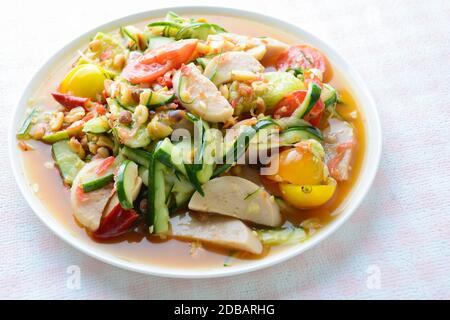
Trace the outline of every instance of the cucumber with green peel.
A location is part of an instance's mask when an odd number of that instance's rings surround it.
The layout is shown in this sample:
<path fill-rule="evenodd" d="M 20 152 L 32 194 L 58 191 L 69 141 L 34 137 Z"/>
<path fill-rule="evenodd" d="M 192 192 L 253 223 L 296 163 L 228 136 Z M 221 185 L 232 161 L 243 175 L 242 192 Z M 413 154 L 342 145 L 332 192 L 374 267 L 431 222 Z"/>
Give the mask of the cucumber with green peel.
<path fill-rule="evenodd" d="M 200 57 L 195 60 L 198 64 L 204 68 L 205 68 L 207 64 L 208 64 L 210 60 L 211 62 L 212 56 L 211 58 L 205 57 Z"/>
<path fill-rule="evenodd" d="M 295 118 L 302 119 L 309 113 L 316 103 L 320 98 L 322 89 L 321 90 L 320 86 L 313 82 L 309 82 L 308 86 L 308 90 L 304 100 L 291 116 L 291 117 Z"/>
<path fill-rule="evenodd" d="M 181 175 L 177 175 L 172 188 L 171 192 L 173 195 L 175 202 L 176 208 L 181 208 L 186 207 L 192 195 L 195 191 L 195 189 L 192 185 L 185 177 Z"/>
<path fill-rule="evenodd" d="M 151 139 L 148 133 L 146 126 L 140 126 L 132 137 L 124 141 L 123 144 L 126 146 L 134 149 L 146 147 L 151 143 Z M 122 129 L 126 130 L 130 130 L 130 128 L 126 127 L 122 127 Z M 134 130 L 136 129 L 131 129 Z"/>
<path fill-rule="evenodd" d="M 185 166 L 185 162 L 183 160 L 183 155 L 182 150 L 173 145 L 170 139 L 166 138 L 163 140 L 158 142 L 153 153 L 153 157 L 166 166 L 175 170 L 186 176 L 187 175 Z"/>
<path fill-rule="evenodd" d="M 312 126 L 298 126 L 294 127 L 291 127 L 283 131 L 280 135 L 280 146 L 289 146 L 294 144 L 303 140 L 313 139 L 320 142 L 323 140 L 323 136 L 319 129 Z"/>
<path fill-rule="evenodd" d="M 86 133 L 93 133 L 95 134 L 104 133 L 110 130 L 110 127 L 107 118 L 104 116 L 99 116 L 101 117 L 96 117 L 92 119 L 91 119 L 84 124 L 83 129 L 82 131 Z"/>
<path fill-rule="evenodd" d="M 244 155 L 248 148 L 250 142 L 261 129 L 268 129 L 272 127 L 278 127 L 278 125 L 275 121 L 270 118 L 263 118 L 257 122 L 254 126 L 248 126 L 243 129 L 234 142 L 230 148 L 226 152 L 223 159 L 223 164 L 214 170 L 212 177 L 216 177 L 228 170 L 230 168 Z"/>
<path fill-rule="evenodd" d="M 144 105 L 151 109 L 166 105 L 174 101 L 176 97 L 174 93 L 164 90 L 160 90 L 158 91 L 150 91 L 149 90 L 147 99 L 144 99 Z"/>
<path fill-rule="evenodd" d="M 185 26 L 179 30 L 175 36 L 176 41 L 177 40 L 193 38 L 202 40 L 206 40 L 209 35 L 213 35 L 219 33 L 226 32 L 226 30 L 218 25 L 209 23 L 201 22 L 197 22 Z"/>
<path fill-rule="evenodd" d="M 135 189 L 136 179 L 138 176 L 138 166 L 133 161 L 129 160 L 123 160 L 120 165 L 117 174 L 117 180 L 116 185 L 118 198 L 122 208 L 127 209 L 133 209 L 133 190 Z"/>
<path fill-rule="evenodd" d="M 121 149 L 122 153 L 126 158 L 131 160 L 135 162 L 141 166 L 148 167 L 149 160 L 152 156 L 153 155 L 149 152 L 141 149 L 135 149 L 125 146 Z"/>
<path fill-rule="evenodd" d="M 52 145 L 52 155 L 64 181 L 67 185 L 71 185 L 76 176 L 83 166 L 84 166 L 85 162 L 81 160 L 77 154 L 71 149 L 69 145 L 68 140 L 63 140 L 57 142 Z"/>
<path fill-rule="evenodd" d="M 197 174 L 198 170 L 194 170 L 192 164 L 184 161 L 183 156 L 183 149 L 174 144 L 167 138 L 158 142 L 158 143 L 153 154 L 153 157 L 166 166 L 173 169 L 177 172 L 182 174 L 187 177 L 189 181 L 195 188 L 200 194 L 204 194 L 201 185 L 198 179 Z"/>
<path fill-rule="evenodd" d="M 81 186 L 83 190 L 83 192 L 87 193 L 101 188 L 103 187 L 114 180 L 114 173 L 110 173 L 106 175 L 93 180 L 81 184 Z"/>
<path fill-rule="evenodd" d="M 150 23 L 146 26 L 151 29 L 152 29 L 152 31 L 156 28 L 163 37 L 175 37 L 178 32 L 182 27 L 180 24 L 168 21 L 159 21 L 161 22 L 156 22 Z"/>
<path fill-rule="evenodd" d="M 50 135 L 45 135 L 42 139 L 43 142 L 52 144 L 59 141 L 69 139 L 69 135 L 67 131 L 63 130 L 62 130 L 49 134 Z"/>
<path fill-rule="evenodd" d="M 338 101 L 337 89 L 326 83 L 324 84 L 323 85 L 323 90 L 322 88 L 321 98 L 324 103 L 326 109 L 328 109 L 334 107 Z"/>
<path fill-rule="evenodd" d="M 154 157 L 152 157 L 149 163 L 148 178 L 149 187 L 148 188 L 148 202 L 147 217 L 146 221 L 149 228 L 149 232 L 152 234 L 166 234 L 169 229 L 169 210 L 167 206 L 164 173 L 165 166 Z"/>
<path fill-rule="evenodd" d="M 23 140 L 30 139 L 30 137 L 29 132 L 32 126 L 32 122 L 38 111 L 38 107 L 34 107 L 27 116 L 18 131 L 16 135 L 17 138 Z"/>

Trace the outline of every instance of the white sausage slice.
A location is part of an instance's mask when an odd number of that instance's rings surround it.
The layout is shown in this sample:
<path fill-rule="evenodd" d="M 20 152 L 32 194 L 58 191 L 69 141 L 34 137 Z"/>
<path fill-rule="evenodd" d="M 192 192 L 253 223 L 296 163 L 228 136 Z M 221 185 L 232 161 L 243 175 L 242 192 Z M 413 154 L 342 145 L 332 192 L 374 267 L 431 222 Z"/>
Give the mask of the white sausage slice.
<path fill-rule="evenodd" d="M 195 192 L 190 201 L 188 206 L 190 210 L 214 213 L 225 215 L 267 226 L 276 227 L 282 225 L 282 219 L 279 208 L 270 194 L 261 187 L 250 181 L 236 176 L 223 176 L 211 180 L 203 185 L 204 197 L 197 192 Z"/>
<path fill-rule="evenodd" d="M 111 183 L 99 189 L 83 194 L 79 197 L 77 189 L 83 183 L 93 180 L 98 177 L 95 171 L 103 162 L 102 158 L 97 160 L 93 160 L 85 165 L 79 172 L 74 180 L 71 189 L 71 204 L 74 215 L 81 224 L 92 231 L 96 231 L 99 226 L 103 211 L 113 193 L 113 184 Z"/>
<path fill-rule="evenodd" d="M 248 53 L 241 51 L 231 51 L 218 55 L 211 59 L 206 66 L 204 71 L 204 75 L 210 79 L 214 84 L 218 85 L 225 83 L 230 82 L 232 78 L 232 71 L 247 71 L 255 73 L 263 72 L 264 68 L 253 56 Z"/>
<path fill-rule="evenodd" d="M 255 233 L 241 221 L 236 219 L 220 216 L 208 215 L 206 219 L 198 219 L 190 214 L 182 214 L 171 219 L 171 225 L 172 235 L 182 239 L 197 240 L 228 248 L 246 251 L 256 254 L 261 254 L 263 249 L 261 242 Z"/>
<path fill-rule="evenodd" d="M 188 110 L 199 116 L 203 119 L 210 122 L 225 122 L 233 115 L 233 109 L 229 103 L 220 93 L 214 83 L 202 74 L 195 65 L 191 63 L 190 65 L 184 66 L 179 70 L 175 72 L 173 79 L 174 88 L 179 99 L 183 106 Z"/>

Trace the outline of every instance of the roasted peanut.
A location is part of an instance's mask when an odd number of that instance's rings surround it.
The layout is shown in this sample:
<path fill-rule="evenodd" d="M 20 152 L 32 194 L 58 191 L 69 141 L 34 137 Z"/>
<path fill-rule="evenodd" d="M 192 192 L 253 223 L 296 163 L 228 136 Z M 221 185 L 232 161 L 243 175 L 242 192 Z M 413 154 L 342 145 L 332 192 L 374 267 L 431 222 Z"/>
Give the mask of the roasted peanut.
<path fill-rule="evenodd" d="M 96 52 L 100 50 L 101 46 L 101 41 L 99 40 L 94 40 L 89 43 L 89 47 L 91 51 Z"/>
<path fill-rule="evenodd" d="M 119 117 L 119 122 L 123 124 L 127 124 L 127 125 L 131 123 L 132 121 L 132 115 L 130 111 L 124 110 L 120 112 Z"/>
<path fill-rule="evenodd" d="M 69 141 L 69 147 L 82 159 L 84 159 L 86 155 L 84 150 L 80 142 L 74 137 L 72 137 Z"/>
<path fill-rule="evenodd" d="M 98 140 L 96 144 L 100 147 L 105 147 L 112 150 L 114 148 L 114 144 L 112 140 L 109 137 L 105 136 L 101 135 L 103 136 L 99 136 Z"/>
<path fill-rule="evenodd" d="M 110 154 L 108 149 L 105 147 L 100 147 L 97 150 L 97 154 L 101 157 L 103 158 L 107 158 L 109 155 Z"/>
<path fill-rule="evenodd" d="M 85 111 L 83 107 L 76 107 L 69 111 L 69 113 L 64 117 L 64 121 L 67 123 L 72 123 L 76 121 L 81 120 L 85 115 Z"/>
<path fill-rule="evenodd" d="M 64 113 L 62 112 L 56 112 L 50 122 L 50 129 L 55 132 L 56 131 L 58 131 L 62 126 L 64 118 Z"/>
<path fill-rule="evenodd" d="M 134 117 L 137 123 L 140 124 L 144 124 L 148 119 L 149 114 L 148 109 L 148 108 L 142 105 L 138 105 L 135 109 L 134 113 Z"/>

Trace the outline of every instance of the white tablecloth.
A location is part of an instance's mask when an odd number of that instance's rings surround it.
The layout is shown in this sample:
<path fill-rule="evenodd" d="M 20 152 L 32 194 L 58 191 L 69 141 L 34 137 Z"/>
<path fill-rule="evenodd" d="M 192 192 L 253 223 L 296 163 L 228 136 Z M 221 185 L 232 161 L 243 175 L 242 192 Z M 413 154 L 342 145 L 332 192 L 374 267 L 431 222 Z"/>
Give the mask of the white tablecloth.
<path fill-rule="evenodd" d="M 142 275 L 118 269 L 85 256 L 52 234 L 35 216 L 21 195 L 10 172 L 6 146 L 0 149 L 0 162 L 3 168 L 0 178 L 0 298 L 150 298 L 176 299 L 181 298 L 288 298 L 450 298 L 450 113 L 450 1 L 379 1 L 323 1 L 313 0 L 243 1 L 229 0 L 225 1 L 196 1 L 195 4 L 214 4 L 251 9 L 292 21 L 317 35 L 341 53 L 362 74 L 377 102 L 382 123 L 384 148 L 379 172 L 373 187 L 363 203 L 348 223 L 317 247 L 285 263 L 261 271 L 229 278 L 206 280 L 175 280 Z M 193 1 L 76 1 L 16 1 L 3 2 L 0 12 L 2 39 L 0 49 L 0 136 L 6 141 L 11 112 L 30 78 L 50 55 L 79 34 L 105 22 L 128 14 L 163 6 L 186 5 Z M 79 265 L 81 273 L 80 287 L 68 284 L 69 265 Z"/>

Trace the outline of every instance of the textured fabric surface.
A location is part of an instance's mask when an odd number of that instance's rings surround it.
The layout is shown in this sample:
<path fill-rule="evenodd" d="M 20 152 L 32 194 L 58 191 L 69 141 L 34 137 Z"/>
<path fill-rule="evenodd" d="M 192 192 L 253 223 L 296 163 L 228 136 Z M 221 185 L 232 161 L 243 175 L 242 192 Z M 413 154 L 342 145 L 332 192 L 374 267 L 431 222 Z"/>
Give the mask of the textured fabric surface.
<path fill-rule="evenodd" d="M 338 231 L 318 246 L 302 255 L 287 262 L 261 271 L 229 278 L 206 280 L 174 280 L 141 275 L 112 267 L 82 254 L 55 236 L 38 220 L 21 195 L 10 171 L 6 146 L 0 149 L 0 161 L 3 169 L 0 178 L 0 298 L 131 298 L 138 299 L 223 298 L 300 299 L 323 298 L 450 298 L 450 143 L 450 1 L 393 1 L 389 0 L 355 1 L 321 1 L 313 0 L 291 1 L 229 1 L 225 2 L 227 6 L 256 10 L 292 21 L 315 34 L 328 43 L 353 64 L 365 80 L 377 103 L 383 128 L 383 153 L 380 168 L 373 187 L 353 217 Z M 107 21 L 129 14 L 153 8 L 180 4 L 187 5 L 189 1 L 107 1 L 78 1 L 69 5 L 62 1 L 17 1 L 4 2 L 0 11 L 2 42 L 0 49 L 0 136 L 6 141 L 11 112 L 30 78 L 50 55 L 79 34 Z M 71 265 L 80 266 L 81 280 L 79 288 L 67 284 Z M 213 4 L 213 1 L 198 1 L 194 4 Z"/>

